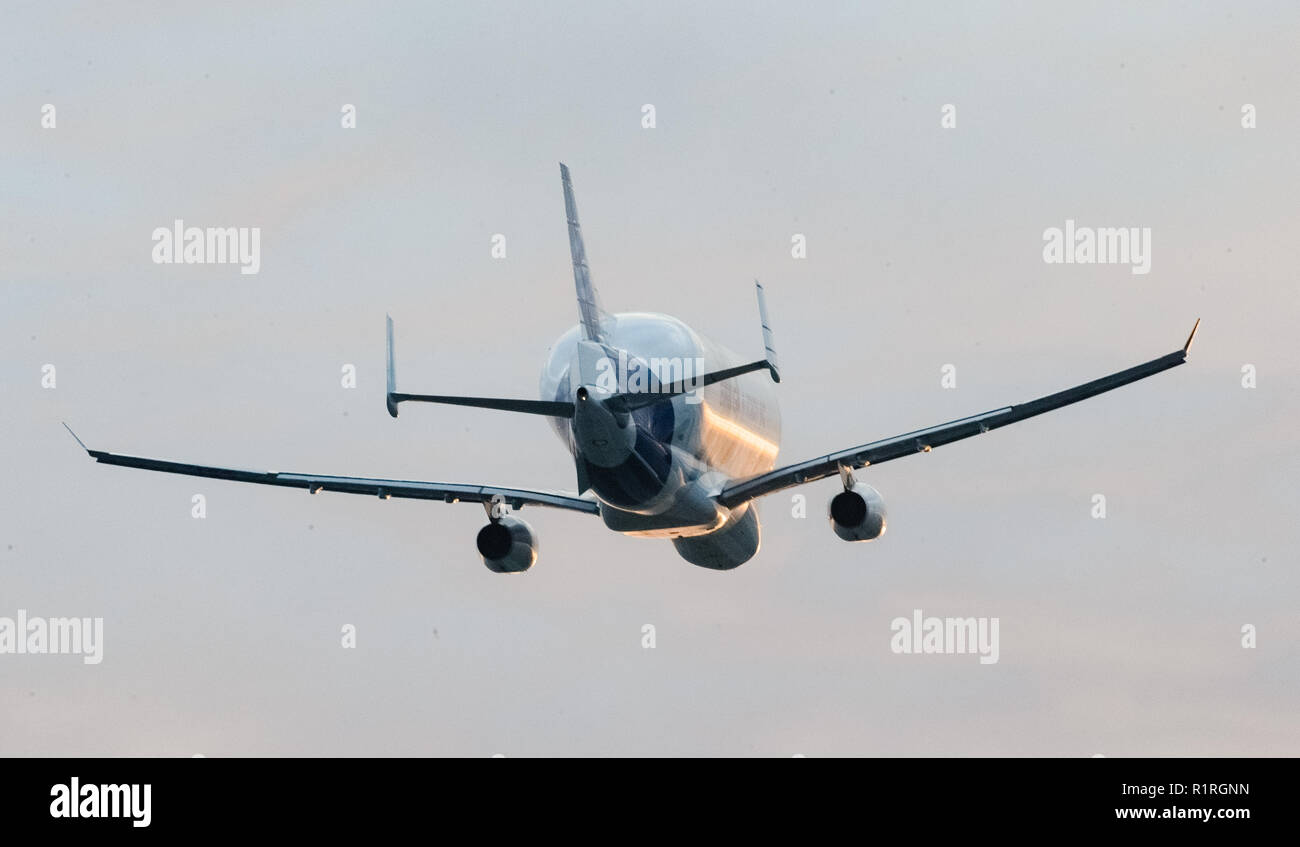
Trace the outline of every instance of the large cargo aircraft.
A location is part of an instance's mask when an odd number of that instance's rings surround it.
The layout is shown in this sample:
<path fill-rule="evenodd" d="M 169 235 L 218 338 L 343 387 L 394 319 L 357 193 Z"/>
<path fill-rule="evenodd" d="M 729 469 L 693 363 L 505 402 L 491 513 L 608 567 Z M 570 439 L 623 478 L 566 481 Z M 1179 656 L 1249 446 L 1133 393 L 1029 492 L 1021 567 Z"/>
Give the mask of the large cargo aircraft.
<path fill-rule="evenodd" d="M 387 320 L 387 410 L 394 418 L 405 401 L 471 406 L 545 416 L 574 459 L 578 491 L 567 493 L 495 486 L 238 470 L 86 450 L 97 462 L 193 476 L 355 494 L 484 504 L 489 522 L 477 535 L 477 548 L 488 569 L 501 573 L 525 572 L 536 562 L 538 546 L 533 527 L 512 513 L 529 505 L 567 509 L 600 516 L 607 528 L 628 535 L 669 538 L 684 560 L 709 569 L 729 570 L 753 558 L 761 543 L 756 500 L 764 495 L 838 474 L 843 488 L 828 501 L 828 518 L 835 534 L 846 541 L 871 541 L 886 532 L 886 508 L 879 492 L 854 478 L 854 471 L 960 440 L 1083 400 L 1184 363 L 1199 321 L 1181 350 L 1051 395 L 778 467 L 780 423 L 773 383 L 779 382 L 778 364 L 762 285 L 756 285 L 764 355 L 748 363 L 674 318 L 659 313 L 606 313 L 592 283 L 568 167 L 560 167 L 580 321 L 553 344 L 541 377 L 541 400 L 402 393 L 396 387 L 392 319 Z"/>

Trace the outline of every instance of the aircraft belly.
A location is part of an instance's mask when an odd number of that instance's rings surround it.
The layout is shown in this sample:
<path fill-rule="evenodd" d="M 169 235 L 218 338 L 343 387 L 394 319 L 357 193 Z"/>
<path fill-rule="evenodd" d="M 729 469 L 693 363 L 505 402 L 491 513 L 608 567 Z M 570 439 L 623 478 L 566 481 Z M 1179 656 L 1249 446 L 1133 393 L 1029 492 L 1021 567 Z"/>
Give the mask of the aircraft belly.
<path fill-rule="evenodd" d="M 674 537 L 696 535 L 713 531 L 724 523 L 730 510 L 718 504 L 714 497 L 726 480 L 722 475 L 715 473 L 692 473 L 690 467 L 677 463 L 685 457 L 675 449 L 675 468 L 668 486 L 646 507 L 634 511 L 609 504 L 602 504 L 601 516 L 608 528 L 625 534 L 649 537 Z"/>

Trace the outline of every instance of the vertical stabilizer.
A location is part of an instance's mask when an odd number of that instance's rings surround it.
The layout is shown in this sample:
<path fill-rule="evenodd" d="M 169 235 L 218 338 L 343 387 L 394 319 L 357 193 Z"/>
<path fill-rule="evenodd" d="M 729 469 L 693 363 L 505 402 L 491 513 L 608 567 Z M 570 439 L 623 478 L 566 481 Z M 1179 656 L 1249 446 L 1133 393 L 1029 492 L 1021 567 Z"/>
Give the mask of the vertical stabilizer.
<path fill-rule="evenodd" d="M 609 316 L 601 306 L 598 295 L 592 283 L 587 261 L 569 169 L 561 162 L 560 167 L 577 299 L 584 336 L 588 340 L 601 342 L 605 339 Z"/>
<path fill-rule="evenodd" d="M 774 336 L 771 327 L 763 286 L 755 279 L 757 299 L 763 338 L 765 360 L 773 381 L 779 383 L 780 379 Z"/>
<path fill-rule="evenodd" d="M 386 407 L 390 416 L 397 418 L 398 410 L 394 397 L 396 389 L 395 384 L 394 331 L 393 322 L 391 316 L 386 316 L 386 336 L 387 340 L 386 349 Z"/>

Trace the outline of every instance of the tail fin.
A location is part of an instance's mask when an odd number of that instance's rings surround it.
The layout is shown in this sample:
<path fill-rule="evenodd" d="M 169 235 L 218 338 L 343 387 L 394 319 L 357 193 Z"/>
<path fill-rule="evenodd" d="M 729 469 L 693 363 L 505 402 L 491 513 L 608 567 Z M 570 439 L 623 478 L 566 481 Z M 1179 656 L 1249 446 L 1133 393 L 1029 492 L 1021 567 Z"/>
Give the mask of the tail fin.
<path fill-rule="evenodd" d="M 386 316 L 387 348 L 386 371 L 387 378 L 386 407 L 391 417 L 396 418 L 398 414 L 398 408 L 393 396 L 396 390 L 394 344 L 394 328 L 391 316 Z"/>
<path fill-rule="evenodd" d="M 577 299 L 585 339 L 603 343 L 610 317 L 601 306 L 598 295 L 591 281 L 569 169 L 563 162 L 560 166 Z"/>
<path fill-rule="evenodd" d="M 755 279 L 757 296 L 765 353 L 765 359 L 773 382 L 780 383 L 777 355 L 774 345 L 774 335 L 772 331 L 767 308 L 763 286 Z"/>

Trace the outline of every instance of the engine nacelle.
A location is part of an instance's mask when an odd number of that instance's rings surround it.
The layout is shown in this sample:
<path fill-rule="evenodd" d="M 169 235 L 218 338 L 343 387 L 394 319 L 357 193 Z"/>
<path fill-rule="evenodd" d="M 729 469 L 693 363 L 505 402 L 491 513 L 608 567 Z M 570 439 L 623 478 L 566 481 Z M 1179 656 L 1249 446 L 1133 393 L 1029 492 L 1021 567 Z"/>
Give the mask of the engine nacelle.
<path fill-rule="evenodd" d="M 869 541 L 880 537 L 886 530 L 886 511 L 883 499 L 876 489 L 863 483 L 854 483 L 850 488 L 834 496 L 828 504 L 828 512 L 832 529 L 839 538 L 848 541 Z"/>
<path fill-rule="evenodd" d="M 509 515 L 505 515 L 483 527 L 477 535 L 476 545 L 486 567 L 495 573 L 517 573 L 526 571 L 536 562 L 538 552 L 536 535 L 529 524 L 522 520 Z"/>

